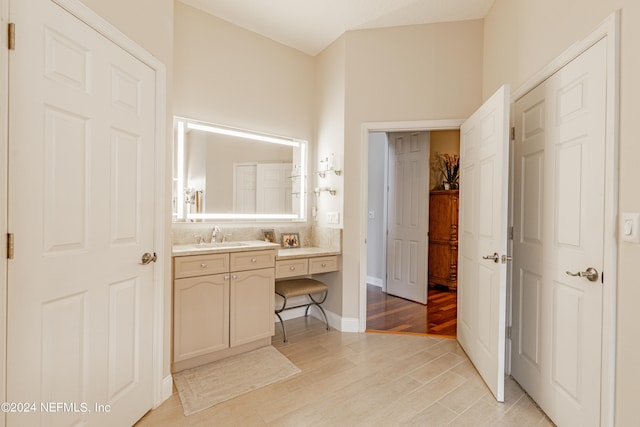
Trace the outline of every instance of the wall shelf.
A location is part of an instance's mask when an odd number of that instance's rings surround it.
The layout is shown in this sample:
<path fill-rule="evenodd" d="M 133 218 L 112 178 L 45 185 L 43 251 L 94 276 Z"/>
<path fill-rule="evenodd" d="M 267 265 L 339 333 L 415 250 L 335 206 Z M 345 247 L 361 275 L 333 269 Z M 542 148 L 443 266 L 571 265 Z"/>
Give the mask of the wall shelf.
<path fill-rule="evenodd" d="M 317 187 L 313 190 L 316 195 L 317 196 L 321 194 L 323 192 L 327 192 L 333 196 L 335 196 L 337 192 L 338 191 L 334 188 L 328 187 Z"/>
<path fill-rule="evenodd" d="M 337 176 L 340 176 L 342 171 L 339 169 L 330 168 L 325 170 L 317 171 L 314 173 L 316 174 L 322 178 L 325 178 L 327 173 L 333 173 Z"/>

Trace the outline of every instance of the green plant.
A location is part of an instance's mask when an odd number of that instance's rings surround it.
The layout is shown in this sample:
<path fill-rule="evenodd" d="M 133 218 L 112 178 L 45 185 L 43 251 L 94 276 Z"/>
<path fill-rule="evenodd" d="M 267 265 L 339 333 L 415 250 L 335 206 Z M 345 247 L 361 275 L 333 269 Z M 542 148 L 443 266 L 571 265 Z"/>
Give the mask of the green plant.
<path fill-rule="evenodd" d="M 460 159 L 458 154 L 442 154 L 438 156 L 437 163 L 437 168 L 441 173 L 443 177 L 443 181 L 449 183 L 452 188 L 457 188 L 459 179 L 459 173 Z"/>

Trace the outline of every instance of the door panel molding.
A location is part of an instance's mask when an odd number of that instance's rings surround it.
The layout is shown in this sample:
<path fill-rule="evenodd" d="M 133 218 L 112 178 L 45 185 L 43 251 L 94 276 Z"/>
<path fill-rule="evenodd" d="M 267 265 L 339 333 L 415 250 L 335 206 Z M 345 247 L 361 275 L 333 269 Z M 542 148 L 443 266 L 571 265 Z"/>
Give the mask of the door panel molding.
<path fill-rule="evenodd" d="M 617 307 L 616 303 L 617 287 L 618 244 L 617 229 L 619 179 L 618 178 L 619 158 L 619 116 L 620 30 L 620 11 L 616 11 L 605 19 L 597 28 L 563 52 L 525 82 L 511 94 L 511 119 L 515 117 L 515 102 L 532 90 L 599 41 L 606 38 L 607 57 L 606 62 L 606 99 L 605 152 L 604 253 L 604 264 L 605 277 L 602 283 L 603 287 L 602 360 L 600 425 L 614 425 L 614 411 L 616 340 L 616 323 Z M 510 366 L 511 342 L 507 346 L 507 366 Z M 509 283 L 509 294 L 511 295 L 511 283 Z M 511 226 L 515 218 L 510 217 Z M 511 314 L 509 310 L 508 315 L 510 320 Z M 535 125 L 535 120 L 529 124 Z M 531 132 L 536 131 L 533 126 Z"/>
<path fill-rule="evenodd" d="M 155 251 L 158 255 L 158 260 L 153 267 L 154 271 L 153 298 L 153 391 L 153 403 L 156 407 L 171 395 L 171 382 L 164 377 L 165 365 L 169 364 L 164 362 L 165 344 L 164 320 L 165 316 L 164 290 L 168 285 L 170 276 L 170 263 L 165 259 L 170 252 L 170 246 L 165 237 L 167 231 L 165 225 L 166 212 L 165 203 L 168 186 L 164 171 L 169 169 L 166 159 L 167 144 L 166 89 L 166 68 L 164 64 L 89 8 L 77 0 L 50 0 L 58 5 L 150 68 L 155 76 L 155 117 L 154 136 L 155 153 L 154 164 L 156 180 L 154 188 L 150 189 L 155 195 L 154 215 L 150 220 L 154 221 L 154 233 Z M 6 213 L 8 209 L 7 180 L 8 160 L 6 156 L 8 144 L 7 135 L 7 114 L 3 114 L 0 119 L 0 161 L 4 166 L 5 173 L 0 175 L 0 221 L 5 236 L 8 231 Z M 7 262 L 3 262 L 0 269 L 0 341 L 6 345 L 6 320 L 7 302 L 5 298 L 7 286 L 6 277 Z M 0 52 L 0 68 L 6 72 L 0 73 L 0 101 L 4 107 L 8 107 L 8 52 L 3 48 Z M 0 382 L 3 386 L 0 395 L 5 401 L 6 379 L 6 352 L 0 354 Z M 3 24 L 8 21 L 10 0 L 0 0 L 0 17 Z M 0 246 L 0 256 L 6 260 L 6 244 Z M 6 32 L 1 32 L 0 42 L 6 43 Z M 4 417 L 0 421 L 0 426 L 4 425 Z"/>

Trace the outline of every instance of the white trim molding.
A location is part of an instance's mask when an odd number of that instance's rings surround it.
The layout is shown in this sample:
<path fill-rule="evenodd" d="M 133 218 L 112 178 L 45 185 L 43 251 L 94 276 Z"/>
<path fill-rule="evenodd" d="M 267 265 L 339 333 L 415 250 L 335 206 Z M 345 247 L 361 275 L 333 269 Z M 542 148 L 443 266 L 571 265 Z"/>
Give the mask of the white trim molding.
<path fill-rule="evenodd" d="M 6 363 L 7 351 L 7 313 L 8 309 L 7 296 L 7 277 L 8 267 L 6 238 L 9 231 L 7 214 L 8 210 L 8 108 L 9 101 L 8 94 L 9 85 L 8 78 L 9 67 L 8 62 L 9 50 L 3 47 L 0 51 L 0 113 L 0 160 L 0 199 L 0 225 L 2 236 L 0 247 L 0 257 L 3 261 L 0 265 L 0 342 L 4 350 L 0 352 L 0 398 L 2 402 L 6 402 L 6 388 L 7 368 Z M 3 46 L 7 46 L 7 29 L 9 14 L 9 0 L 0 0 L 0 28 L 4 29 L 0 33 L 0 42 Z M 0 416 L 0 427 L 4 427 L 6 422 L 6 413 Z"/>
<path fill-rule="evenodd" d="M 403 132 L 459 129 L 465 119 L 448 119 L 442 120 L 398 121 L 374 122 L 366 122 L 361 125 L 361 161 L 362 169 L 360 197 L 361 208 L 360 219 L 360 246 L 359 257 L 360 261 L 359 280 L 359 315 L 358 319 L 353 318 L 343 319 L 344 331 L 364 332 L 366 328 L 367 282 L 367 249 L 366 244 L 368 219 L 368 152 L 369 146 L 368 141 L 370 132 Z"/>
<path fill-rule="evenodd" d="M 366 279 L 367 284 L 369 284 L 378 287 L 382 289 L 384 285 L 384 282 L 382 278 L 367 276 Z"/>

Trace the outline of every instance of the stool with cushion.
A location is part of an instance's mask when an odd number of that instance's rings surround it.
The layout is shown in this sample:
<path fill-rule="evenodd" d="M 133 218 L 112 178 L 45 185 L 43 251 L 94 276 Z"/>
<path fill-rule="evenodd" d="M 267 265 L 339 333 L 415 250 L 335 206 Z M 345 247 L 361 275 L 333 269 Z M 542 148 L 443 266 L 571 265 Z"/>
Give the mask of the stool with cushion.
<path fill-rule="evenodd" d="M 326 300 L 328 293 L 328 285 L 315 279 L 307 278 L 298 278 L 296 279 L 280 280 L 275 282 L 275 293 L 283 298 L 283 304 L 281 308 L 274 311 L 279 319 L 282 327 L 284 342 L 288 341 L 286 335 L 283 319 L 280 315 L 281 311 L 302 307 L 306 307 L 305 313 L 305 317 L 307 317 L 311 306 L 315 306 L 319 308 L 324 318 L 327 331 L 329 327 L 326 315 L 321 305 Z M 306 294 L 310 300 L 307 304 L 302 304 L 289 307 L 287 305 L 288 299 Z M 316 300 L 312 294 L 322 294 L 321 300 Z"/>

